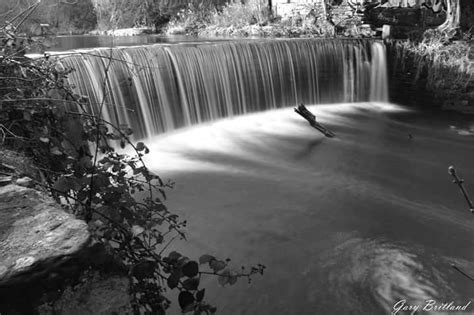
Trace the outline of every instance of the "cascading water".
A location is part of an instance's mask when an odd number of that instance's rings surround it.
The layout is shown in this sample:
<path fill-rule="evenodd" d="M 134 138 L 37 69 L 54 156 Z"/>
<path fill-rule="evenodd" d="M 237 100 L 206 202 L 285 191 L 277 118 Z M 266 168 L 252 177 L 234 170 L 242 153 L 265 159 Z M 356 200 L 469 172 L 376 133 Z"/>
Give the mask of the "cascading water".
<path fill-rule="evenodd" d="M 310 104 L 368 101 L 383 101 L 387 99 L 385 54 L 383 44 L 369 41 L 353 40 L 301 40 L 288 40 L 246 42 L 242 41 L 192 45 L 157 45 L 108 49 L 95 49 L 76 53 L 63 58 L 63 63 L 77 70 L 70 75 L 70 80 L 80 94 L 88 96 L 92 105 L 91 112 L 102 114 L 104 118 L 112 122 L 131 126 L 138 138 L 147 137 L 181 127 L 226 117 L 275 108 L 293 106 L 299 103 Z"/>
<path fill-rule="evenodd" d="M 388 102 L 388 88 L 386 55 L 386 51 L 385 46 L 381 43 L 375 42 L 372 46 L 372 55 L 373 57 L 371 66 L 370 87 L 370 101 Z"/>

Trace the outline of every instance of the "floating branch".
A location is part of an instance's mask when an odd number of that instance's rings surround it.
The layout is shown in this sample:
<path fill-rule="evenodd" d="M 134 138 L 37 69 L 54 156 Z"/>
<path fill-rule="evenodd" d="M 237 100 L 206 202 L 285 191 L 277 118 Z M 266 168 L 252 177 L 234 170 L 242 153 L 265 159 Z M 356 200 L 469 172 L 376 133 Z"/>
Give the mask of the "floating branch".
<path fill-rule="evenodd" d="M 308 121 L 310 125 L 322 133 L 327 137 L 335 137 L 335 134 L 331 131 L 318 122 L 316 120 L 316 116 L 312 113 L 302 104 L 301 104 L 296 108 L 294 108 L 295 112 L 299 114 Z"/>
<path fill-rule="evenodd" d="M 467 278 L 471 280 L 472 281 L 474 281 L 474 279 L 471 275 L 464 271 L 459 267 L 453 264 L 451 266 L 457 271 Z"/>
<path fill-rule="evenodd" d="M 471 213 L 474 213 L 474 206 L 467 192 L 464 187 L 463 182 L 464 184 L 464 180 L 459 178 L 454 167 L 455 166 L 449 166 L 448 170 L 449 174 L 453 176 L 454 180 L 453 181 L 454 184 L 458 185 L 466 200 L 470 209 Z"/>

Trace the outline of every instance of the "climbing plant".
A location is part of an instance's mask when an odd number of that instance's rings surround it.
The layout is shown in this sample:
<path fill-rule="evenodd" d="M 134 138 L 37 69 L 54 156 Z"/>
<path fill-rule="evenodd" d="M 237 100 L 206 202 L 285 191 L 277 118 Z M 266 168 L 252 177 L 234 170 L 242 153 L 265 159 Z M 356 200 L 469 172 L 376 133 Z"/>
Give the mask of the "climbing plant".
<path fill-rule="evenodd" d="M 130 137 L 134 131 L 125 125 L 117 126 L 103 119 L 100 114 L 103 104 L 90 104 L 86 96 L 75 94 L 74 89 L 68 82 L 68 76 L 74 69 L 64 67 L 58 59 L 47 54 L 32 59 L 25 55 L 31 45 L 39 44 L 31 38 L 19 36 L 16 31 L 24 19 L 19 18 L 0 28 L 0 146 L 23 152 L 32 158 L 40 175 L 36 178 L 37 184 L 45 188 L 55 199 L 88 224 L 95 240 L 101 243 L 127 268 L 131 284 L 130 292 L 134 313 L 164 314 L 171 304 L 166 290 L 179 290 L 178 302 L 183 312 L 198 314 L 213 314 L 217 309 L 205 301 L 205 289 L 201 285 L 201 277 L 205 275 L 215 275 L 221 285 L 233 285 L 241 277 L 249 279 L 255 274 L 263 274 L 265 267 L 261 264 L 248 268 L 241 267 L 238 272 L 231 268 L 229 259 L 224 260 L 205 254 L 195 261 L 172 249 L 174 240 L 186 238 L 184 228 L 187 224 L 165 206 L 166 192 L 174 183 L 164 181 L 149 170 L 142 158 L 150 152 L 144 142 L 133 142 Z M 113 62 L 118 62 L 111 57 L 106 60 L 107 65 L 103 87 L 105 94 L 109 68 Z M 92 106 L 100 108 L 97 115 L 90 114 L 86 109 Z M 133 154 L 126 154 L 122 149 L 130 147 Z"/>

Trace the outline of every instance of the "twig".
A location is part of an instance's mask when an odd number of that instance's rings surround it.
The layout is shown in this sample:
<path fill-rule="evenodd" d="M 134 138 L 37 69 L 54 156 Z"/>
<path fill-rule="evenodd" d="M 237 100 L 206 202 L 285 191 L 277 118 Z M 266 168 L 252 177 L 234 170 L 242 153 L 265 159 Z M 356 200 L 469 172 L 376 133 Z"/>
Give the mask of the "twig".
<path fill-rule="evenodd" d="M 175 235 L 175 236 L 171 238 L 168 242 L 162 249 L 158 254 L 160 257 L 161 255 L 171 244 L 175 239 L 179 237 L 179 235 Z"/>
<path fill-rule="evenodd" d="M 322 133 L 327 137 L 334 137 L 335 135 L 333 132 L 326 128 L 321 124 L 316 121 L 316 119 L 315 115 L 310 112 L 303 104 L 301 104 L 296 108 L 294 108 L 294 111 L 300 115 L 308 121 L 310 125 Z"/>
<path fill-rule="evenodd" d="M 472 281 L 474 281 L 474 278 L 470 275 L 468 274 L 458 267 L 456 265 L 452 264 L 451 266 L 457 271 Z"/>
<path fill-rule="evenodd" d="M 474 205 L 471 200 L 463 184 L 464 184 L 464 180 L 459 178 L 454 167 L 455 166 L 449 166 L 448 170 L 449 174 L 453 176 L 454 180 L 453 181 L 454 184 L 458 185 L 458 186 L 463 194 L 464 197 L 470 209 L 471 213 L 474 213 Z"/>

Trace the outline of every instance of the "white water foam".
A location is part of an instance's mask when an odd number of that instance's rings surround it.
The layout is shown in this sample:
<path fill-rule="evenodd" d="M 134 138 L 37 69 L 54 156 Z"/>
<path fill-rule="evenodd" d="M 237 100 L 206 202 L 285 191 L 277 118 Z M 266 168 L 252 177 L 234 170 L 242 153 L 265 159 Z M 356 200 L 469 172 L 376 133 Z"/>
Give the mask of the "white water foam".
<path fill-rule="evenodd" d="M 300 138 L 310 135 L 313 139 L 324 138 L 324 136 L 310 128 L 305 121 L 290 108 L 286 108 L 224 119 L 214 122 L 177 130 L 150 138 L 145 141 L 150 149 L 151 153 L 145 157 L 146 161 L 150 168 L 162 172 L 179 172 L 211 170 L 215 171 L 228 172 L 237 171 L 233 168 L 208 161 L 194 160 L 189 157 L 190 153 L 200 152 L 210 154 L 226 154 L 245 159 L 257 159 L 256 155 L 250 155 L 242 144 L 253 144 L 262 148 L 267 147 L 269 138 L 279 136 Z M 393 104 L 376 102 L 378 103 L 354 103 L 307 106 L 315 114 L 319 122 L 333 126 L 350 124 L 350 120 L 341 114 L 355 113 L 361 110 L 380 112 L 378 113 L 408 111 L 404 107 Z M 331 140 L 338 141 L 337 137 Z"/>

